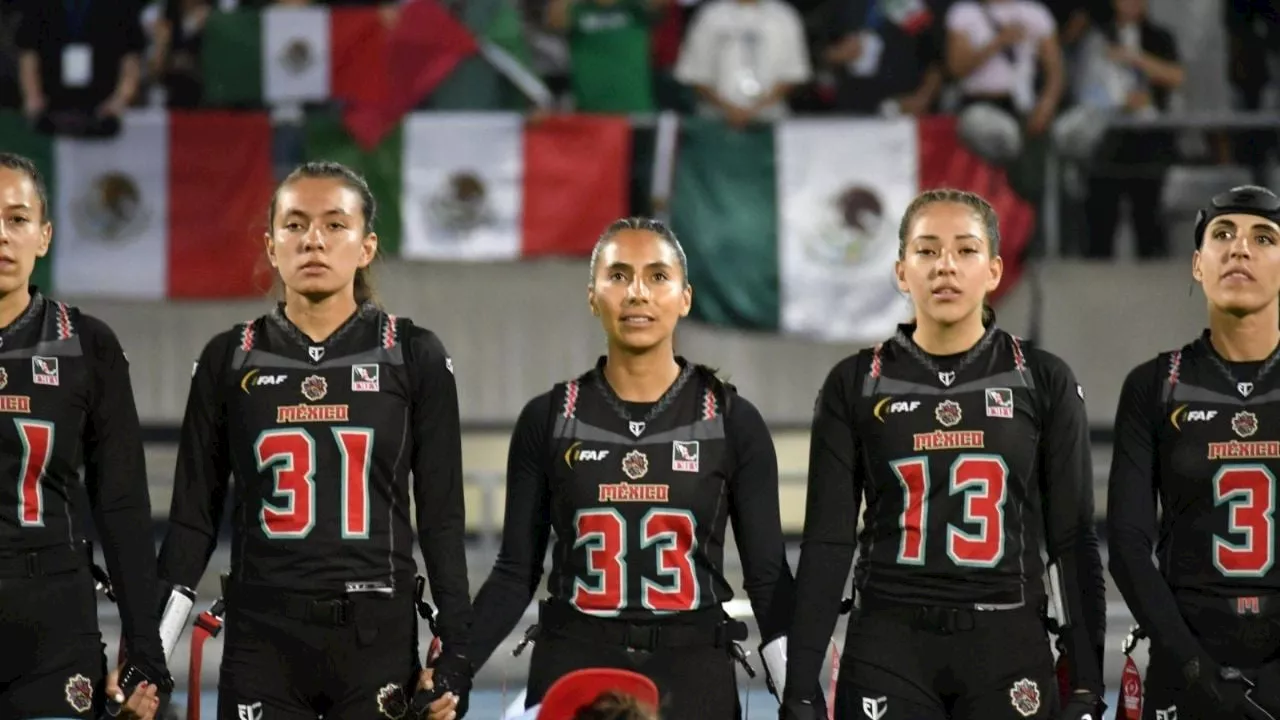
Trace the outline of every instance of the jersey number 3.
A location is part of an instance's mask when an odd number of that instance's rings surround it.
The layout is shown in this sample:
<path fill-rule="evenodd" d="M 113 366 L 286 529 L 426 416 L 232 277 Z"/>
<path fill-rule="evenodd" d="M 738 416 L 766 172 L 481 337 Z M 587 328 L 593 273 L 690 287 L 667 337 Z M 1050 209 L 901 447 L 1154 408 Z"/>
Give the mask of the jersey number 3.
<path fill-rule="evenodd" d="M 697 544 L 694 515 L 686 511 L 653 509 L 639 523 L 638 551 L 656 553 L 656 579 L 640 576 L 641 605 L 646 609 L 657 612 L 675 612 L 692 610 L 697 607 L 700 595 L 693 564 L 693 552 Z M 572 604 L 583 612 L 599 615 L 615 615 L 628 606 L 628 544 L 627 521 L 618 511 L 608 508 L 579 511 L 575 517 L 576 540 L 573 547 L 586 549 L 587 578 L 574 579 Z"/>
<path fill-rule="evenodd" d="M 263 432 L 253 446 L 259 472 L 272 468 L 274 480 L 274 495 L 283 504 L 277 504 L 264 500 L 260 515 L 261 526 L 265 536 L 273 539 L 301 539 L 307 537 L 315 525 L 315 501 L 316 439 L 304 429 L 291 428 Z M 369 535 L 369 480 L 374 430 L 367 428 L 336 427 L 331 431 L 341 453 L 342 537 L 346 539 L 367 539 Z"/>
<path fill-rule="evenodd" d="M 957 566 L 988 568 L 996 566 L 1004 555 L 1004 510 L 1008 472 L 1006 464 L 1000 457 L 991 455 L 962 454 L 951 465 L 949 476 L 949 495 L 962 495 L 964 524 L 977 530 L 972 533 L 953 524 L 947 526 L 946 550 L 948 555 Z M 931 479 L 927 458 L 915 457 L 890 464 L 901 482 L 903 494 L 903 511 L 900 517 L 901 538 L 898 556 L 898 563 L 910 565 L 924 565 Z"/>
<path fill-rule="evenodd" d="M 1260 577 L 1268 573 L 1274 563 L 1274 522 L 1276 477 L 1263 465 L 1228 465 L 1221 468 L 1212 480 L 1215 506 L 1226 504 L 1228 508 L 1228 531 L 1244 541 L 1238 544 L 1216 536 L 1213 539 L 1214 564 L 1225 577 Z"/>

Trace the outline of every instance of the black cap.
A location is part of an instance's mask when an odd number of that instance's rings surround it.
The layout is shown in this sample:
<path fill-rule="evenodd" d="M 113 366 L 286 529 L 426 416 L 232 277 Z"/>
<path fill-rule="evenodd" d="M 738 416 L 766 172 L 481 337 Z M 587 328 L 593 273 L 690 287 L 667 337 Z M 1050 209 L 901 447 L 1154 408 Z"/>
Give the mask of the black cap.
<path fill-rule="evenodd" d="M 1253 185 L 1246 185 L 1233 188 L 1212 198 L 1210 207 L 1200 210 L 1197 215 L 1195 229 L 1195 246 L 1197 250 L 1202 246 L 1205 229 L 1210 221 L 1222 215 L 1235 213 L 1259 216 L 1280 224 L 1280 197 L 1267 188 Z"/>

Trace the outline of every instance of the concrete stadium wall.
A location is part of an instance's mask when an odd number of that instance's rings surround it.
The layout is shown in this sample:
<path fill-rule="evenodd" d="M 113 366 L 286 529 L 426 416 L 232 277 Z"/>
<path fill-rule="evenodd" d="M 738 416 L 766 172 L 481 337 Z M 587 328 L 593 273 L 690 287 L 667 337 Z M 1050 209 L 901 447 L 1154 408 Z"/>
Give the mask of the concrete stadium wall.
<path fill-rule="evenodd" d="M 580 262 L 549 262 L 482 265 L 388 263 L 381 268 L 379 288 L 387 307 L 438 332 L 454 357 L 463 419 L 468 422 L 508 428 L 527 400 L 588 366 L 603 349 L 601 331 L 585 307 L 585 265 Z M 1204 301 L 1190 291 L 1189 261 L 1149 264 L 1056 262 L 1043 272 L 1044 317 L 1041 332 L 1042 346 L 1066 358 L 1086 390 L 1091 421 L 1104 426 L 1111 422 L 1121 382 L 1129 369 L 1160 350 L 1181 345 L 1200 331 Z M 112 324 L 129 354 L 140 415 L 149 423 L 177 423 L 184 408 L 192 363 L 209 337 L 266 310 L 266 301 L 223 303 L 146 303 L 67 298 Z M 723 369 L 775 427 L 807 424 L 817 389 L 831 366 L 858 346 L 827 345 L 791 338 L 726 331 L 687 323 L 677 339 L 680 353 Z M 1025 282 L 998 309 L 1002 325 L 1017 334 L 1028 330 L 1033 291 Z"/>

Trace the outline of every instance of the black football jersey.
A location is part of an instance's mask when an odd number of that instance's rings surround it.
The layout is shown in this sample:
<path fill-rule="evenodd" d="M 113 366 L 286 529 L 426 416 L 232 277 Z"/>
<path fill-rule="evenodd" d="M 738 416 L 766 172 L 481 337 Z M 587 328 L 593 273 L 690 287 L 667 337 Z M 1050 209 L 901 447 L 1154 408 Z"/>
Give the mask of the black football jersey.
<path fill-rule="evenodd" d="M 837 616 L 841 591 L 856 549 L 855 593 L 907 604 L 999 610 L 1038 605 L 1044 596 L 1042 549 L 1061 571 L 1063 626 L 1074 688 L 1102 692 L 1100 656 L 1106 612 L 1094 519 L 1091 462 L 1083 392 L 1064 361 L 992 326 L 971 350 L 952 356 L 929 356 L 912 341 L 913 326 L 902 326 L 892 340 L 848 358 L 831 370 L 818 399 L 812 428 L 804 539 L 797 577 L 796 605 L 807 609 L 792 622 L 788 677 L 816 678 Z M 856 531 L 860 507 L 865 502 L 861 533 Z"/>
<path fill-rule="evenodd" d="M 196 367 L 179 450 L 169 536 L 161 551 L 161 576 L 192 587 L 204 570 L 216 537 L 229 477 L 233 477 L 231 570 L 234 582 L 318 593 L 340 592 L 351 583 L 380 583 L 401 592 L 411 592 L 414 570 L 410 491 L 416 500 L 419 537 L 435 597 L 441 607 L 442 633 L 457 641 L 470 616 L 465 561 L 459 414 L 451 359 L 431 332 L 366 304 L 324 342 L 314 342 L 290 323 L 281 309 L 213 338 Z"/>
<path fill-rule="evenodd" d="M 103 323 L 71 306 L 34 294 L 28 308 L 0 334 L 0 476 L 7 479 L 0 483 L 0 557 L 60 548 L 84 554 L 86 567 L 89 561 L 85 542 L 91 535 L 85 521 L 92 515 L 122 611 L 123 629 L 135 654 L 155 669 L 164 668 L 156 622 L 151 510 L 140 429 L 126 358 L 114 333 Z"/>
<path fill-rule="evenodd" d="M 584 613 L 605 616 L 642 617 L 703 609 L 733 597 L 722 573 L 724 535 L 728 515 L 727 482 L 729 475 L 723 405 L 731 399 L 723 387 L 693 366 L 685 365 L 676 383 L 639 419 L 632 419 L 626 403 L 618 399 L 596 371 L 554 389 L 557 412 L 552 436 L 551 517 L 556 539 L 547 590 Z"/>
<path fill-rule="evenodd" d="M 1161 421 L 1157 439 L 1159 450 L 1158 480 L 1160 504 L 1163 511 L 1157 555 L 1170 586 L 1229 596 L 1280 592 L 1280 569 L 1276 561 L 1276 537 L 1277 477 L 1280 473 L 1280 436 L 1267 428 L 1280 428 L 1280 388 L 1270 367 L 1254 363 L 1232 369 L 1201 340 L 1161 358 L 1167 377 L 1161 388 Z"/>

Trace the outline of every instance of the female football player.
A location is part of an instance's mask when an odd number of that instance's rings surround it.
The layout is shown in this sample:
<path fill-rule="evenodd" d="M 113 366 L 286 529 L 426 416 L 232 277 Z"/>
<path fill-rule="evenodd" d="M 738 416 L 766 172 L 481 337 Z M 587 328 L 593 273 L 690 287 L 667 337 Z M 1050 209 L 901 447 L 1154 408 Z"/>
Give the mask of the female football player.
<path fill-rule="evenodd" d="M 194 374 L 180 441 L 169 532 L 160 551 L 161 580 L 195 588 L 214 549 L 231 476 L 235 476 L 230 580 L 226 587 L 227 631 L 219 685 L 219 717 L 401 717 L 419 683 L 410 492 L 416 504 L 417 538 L 440 612 L 437 626 L 445 654 L 434 664 L 434 676 L 464 704 L 471 671 L 464 657 L 471 612 L 465 563 L 460 424 L 452 361 L 434 333 L 380 309 L 373 301 L 368 272 L 377 249 L 375 201 L 364 179 L 336 163 L 308 163 L 293 171 L 278 188 L 269 208 L 265 251 L 283 286 L 283 301 L 269 313 L 214 337 L 203 351 Z M 454 696 L 437 701 L 452 707 Z"/>
<path fill-rule="evenodd" d="M 652 678 L 661 691 L 664 717 L 721 720 L 738 717 L 734 656 L 746 626 L 727 619 L 721 604 L 733 597 L 723 567 L 725 524 L 731 519 L 743 567 L 744 586 L 765 643 L 763 653 L 774 686 L 781 692 L 785 638 L 781 637 L 792 607 L 792 577 L 785 558 L 779 517 L 777 460 L 771 436 L 758 410 L 711 370 L 674 354 L 672 333 L 693 302 L 685 254 L 673 233 L 661 222 L 633 217 L 613 223 L 600 237 L 592 256 L 586 300 L 606 331 L 607 353 L 592 369 L 530 401 L 519 416 L 509 452 L 503 541 L 494 570 L 477 595 L 472 658 L 478 668 L 516 625 L 538 587 L 551 530 L 557 535 L 547 587 L 551 598 L 541 604 L 526 693 L 526 706 L 537 705 L 555 680 L 583 667 L 633 670 Z"/>
<path fill-rule="evenodd" d="M 1111 573 L 1134 615 L 1152 641 L 1143 717 L 1189 720 L 1280 717 L 1280 570 L 1276 563 L 1276 478 L 1280 473 L 1280 450 L 1274 430 L 1280 423 L 1280 376 L 1275 372 L 1280 344 L 1280 198 L 1265 188 L 1244 185 L 1217 196 L 1198 216 L 1191 274 L 1207 296 L 1207 328 L 1198 339 L 1135 367 L 1124 383 L 1116 415 L 1116 438 L 1109 485 L 1108 522 Z M 1266 709 L 1271 716 L 1254 714 L 1256 704 Z M 1154 549 L 1160 566 L 1150 561 Z"/>
<path fill-rule="evenodd" d="M 1105 608 L 1094 520 L 1090 458 L 1083 394 L 1065 362 L 999 329 L 983 300 L 1001 281 L 998 221 L 993 209 L 979 196 L 954 190 L 933 190 L 916 197 L 901 220 L 896 278 L 914 305 L 915 319 L 887 342 L 845 359 L 832 370 L 822 387 L 813 420 L 804 537 L 797 582 L 797 614 L 791 626 L 785 718 L 814 718 L 808 691 L 821 668 L 856 545 L 861 549 L 854 585 L 857 608 L 848 626 L 838 681 L 835 717 L 886 720 L 981 720 L 1100 717 L 1102 628 Z M 1042 527 L 1062 610 L 1063 639 L 1071 661 L 1071 700 L 1061 711 L 1043 610 Z M 867 507 L 860 536 L 855 529 L 863 501 Z"/>
<path fill-rule="evenodd" d="M 97 718 L 106 700 L 125 701 L 120 717 L 153 718 L 161 694 L 172 690 L 158 629 L 151 509 L 138 416 L 132 393 L 127 360 L 113 331 L 102 321 L 40 294 L 30 283 L 35 261 L 48 253 L 53 234 L 45 185 L 35 165 L 29 159 L 6 153 L 0 155 L 0 414 L 0 461 L 6 481 L 0 484 L 0 683 L 0 718 Z M 127 699 L 114 677 L 107 682 L 91 559 L 83 520 L 86 503 L 93 516 L 118 601 L 130 668 L 125 668 Z M 78 473 L 83 463 L 83 485 Z"/>

